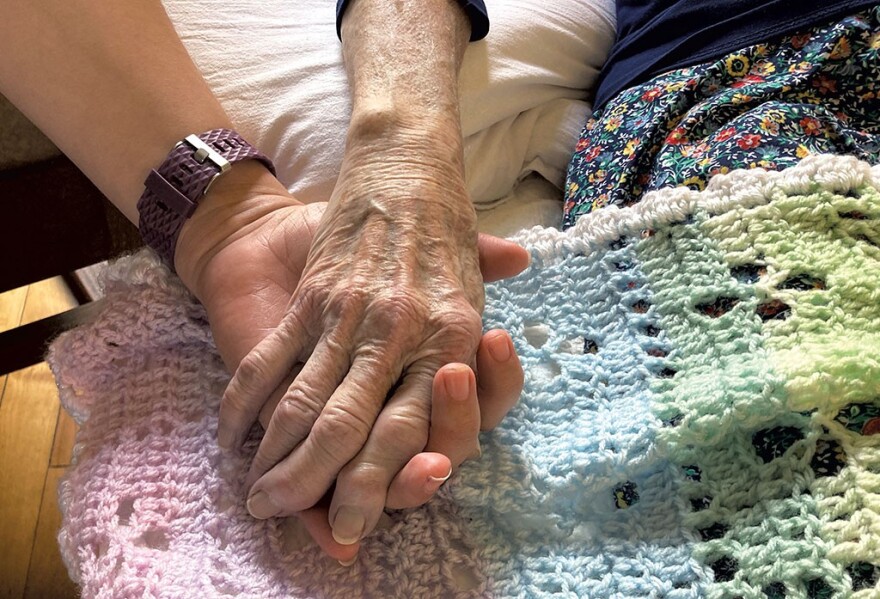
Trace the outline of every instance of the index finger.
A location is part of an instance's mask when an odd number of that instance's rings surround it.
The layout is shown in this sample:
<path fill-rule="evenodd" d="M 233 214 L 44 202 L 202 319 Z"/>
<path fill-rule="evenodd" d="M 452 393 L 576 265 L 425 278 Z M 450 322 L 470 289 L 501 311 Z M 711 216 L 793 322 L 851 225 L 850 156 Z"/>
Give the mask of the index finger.
<path fill-rule="evenodd" d="M 250 428 L 258 418 L 261 408 L 298 361 L 308 342 L 308 334 L 303 330 L 297 330 L 293 318 L 285 318 L 281 323 L 243 358 L 222 397 L 218 423 L 218 443 L 222 449 L 230 449 L 240 446 Z"/>
<path fill-rule="evenodd" d="M 325 336 L 275 407 L 250 468 L 247 484 L 251 484 L 286 457 L 305 439 L 324 408 L 326 400 L 330 398 L 349 366 L 348 352 L 339 344 L 331 341 L 329 336 Z"/>

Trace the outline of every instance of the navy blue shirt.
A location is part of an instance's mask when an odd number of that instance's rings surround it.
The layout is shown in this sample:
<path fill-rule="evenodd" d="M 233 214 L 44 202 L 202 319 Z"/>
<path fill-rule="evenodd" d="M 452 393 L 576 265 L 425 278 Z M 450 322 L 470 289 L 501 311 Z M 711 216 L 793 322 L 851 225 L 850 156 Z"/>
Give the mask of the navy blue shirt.
<path fill-rule="evenodd" d="M 488 14 L 483 0 L 458 0 L 466 12 L 471 22 L 471 34 L 470 41 L 476 41 L 484 38 L 487 34 L 489 30 L 489 23 Z M 342 17 L 348 5 L 351 0 L 337 0 L 337 17 L 336 21 L 337 29 L 337 34 L 341 37 L 340 29 Z"/>

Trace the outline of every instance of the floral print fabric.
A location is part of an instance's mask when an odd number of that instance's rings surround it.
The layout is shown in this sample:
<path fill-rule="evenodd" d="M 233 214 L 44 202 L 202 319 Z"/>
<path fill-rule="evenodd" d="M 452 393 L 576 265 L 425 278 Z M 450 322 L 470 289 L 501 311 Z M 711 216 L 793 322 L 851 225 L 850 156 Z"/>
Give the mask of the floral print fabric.
<path fill-rule="evenodd" d="M 851 154 L 875 164 L 880 157 L 880 5 L 845 19 L 770 43 L 755 45 L 708 63 L 669 72 L 618 94 L 591 118 L 585 126 L 569 166 L 563 226 L 569 227 L 582 215 L 607 205 L 627 206 L 638 202 L 645 192 L 655 189 L 683 185 L 702 190 L 710 176 L 739 168 L 784 169 L 813 153 Z"/>

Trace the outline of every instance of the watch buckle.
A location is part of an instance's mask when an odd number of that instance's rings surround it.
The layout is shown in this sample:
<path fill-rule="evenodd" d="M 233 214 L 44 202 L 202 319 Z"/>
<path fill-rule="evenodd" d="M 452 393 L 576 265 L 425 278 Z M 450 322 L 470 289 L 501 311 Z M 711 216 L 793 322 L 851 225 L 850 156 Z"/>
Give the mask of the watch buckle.
<path fill-rule="evenodd" d="M 191 134 L 183 140 L 195 150 L 192 155 L 193 159 L 201 165 L 207 160 L 213 163 L 221 173 L 226 172 L 230 167 L 230 162 L 203 141 L 195 134 Z"/>

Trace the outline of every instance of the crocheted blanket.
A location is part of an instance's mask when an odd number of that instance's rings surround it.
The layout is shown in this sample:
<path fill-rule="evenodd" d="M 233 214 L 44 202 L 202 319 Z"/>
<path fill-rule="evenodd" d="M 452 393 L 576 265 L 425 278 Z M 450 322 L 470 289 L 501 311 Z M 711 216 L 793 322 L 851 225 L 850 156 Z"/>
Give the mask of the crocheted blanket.
<path fill-rule="evenodd" d="M 252 520 L 243 505 L 245 457 L 223 461 L 214 441 L 218 400 L 228 378 L 213 346 L 202 308 L 147 254 L 120 261 L 107 279 L 107 309 L 96 323 L 60 336 L 50 351 L 65 406 L 81 421 L 73 465 L 60 491 L 64 519 L 59 539 L 63 556 L 85 597 L 243 597 L 276 598 L 334 597 L 807 598 L 879 597 L 880 586 L 880 170 L 851 158 L 822 156 L 779 173 L 740 170 L 714 179 L 703 193 L 683 188 L 656 191 L 629 209 L 608 208 L 587 216 L 568 232 L 534 229 L 518 237 L 532 251 L 533 263 L 523 275 L 487 288 L 486 325 L 510 330 L 527 374 L 522 400 L 498 429 L 483 436 L 483 458 L 466 464 L 439 496 L 422 508 L 392 513 L 390 525 L 365 541 L 355 566 L 343 567 L 296 541 L 286 520 Z"/>

